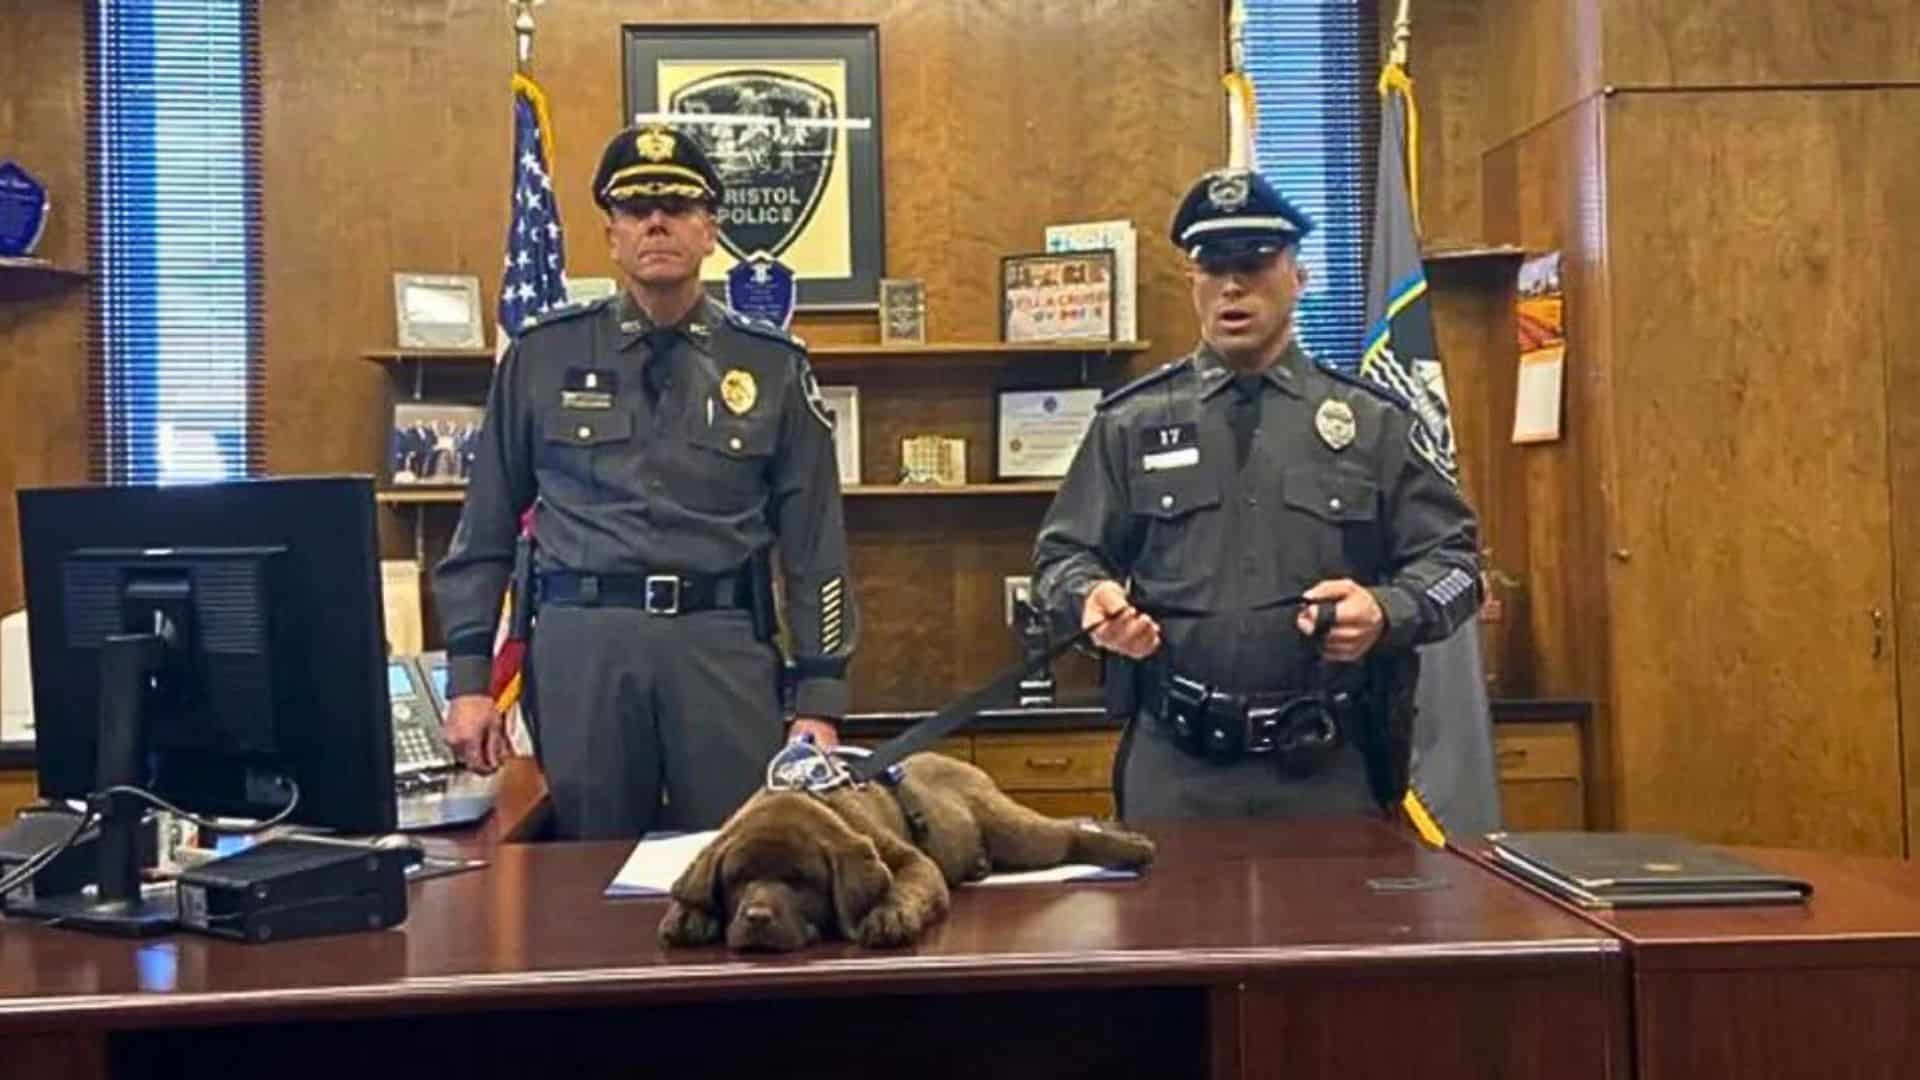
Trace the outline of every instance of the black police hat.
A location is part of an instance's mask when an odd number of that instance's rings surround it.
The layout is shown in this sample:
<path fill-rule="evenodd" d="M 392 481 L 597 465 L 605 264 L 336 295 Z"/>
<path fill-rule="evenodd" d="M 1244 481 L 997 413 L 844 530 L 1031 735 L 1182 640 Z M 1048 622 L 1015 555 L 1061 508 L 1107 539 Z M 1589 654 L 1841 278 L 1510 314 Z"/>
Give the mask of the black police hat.
<path fill-rule="evenodd" d="M 661 123 L 623 129 L 607 144 L 593 182 L 594 201 L 604 210 L 611 211 L 613 204 L 639 199 L 676 196 L 697 200 L 713 208 L 718 205 L 725 187 L 707 156 L 695 139 Z"/>
<path fill-rule="evenodd" d="M 1204 260 L 1282 251 L 1302 240 L 1315 227 L 1311 219 L 1276 190 L 1261 174 L 1247 169 L 1221 169 L 1203 175 L 1187 193 L 1175 213 L 1170 226 L 1170 239 L 1191 258 Z"/>

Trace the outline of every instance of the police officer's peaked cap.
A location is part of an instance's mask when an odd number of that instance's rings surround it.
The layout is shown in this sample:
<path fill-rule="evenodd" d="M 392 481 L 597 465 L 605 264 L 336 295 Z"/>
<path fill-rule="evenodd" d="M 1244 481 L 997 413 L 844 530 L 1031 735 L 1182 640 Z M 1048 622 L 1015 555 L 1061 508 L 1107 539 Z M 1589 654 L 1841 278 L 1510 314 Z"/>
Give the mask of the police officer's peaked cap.
<path fill-rule="evenodd" d="M 1217 259 L 1255 253 L 1280 251 L 1301 241 L 1315 227 L 1311 219 L 1255 171 L 1243 169 L 1221 169 L 1202 175 L 1184 197 L 1173 217 L 1170 228 L 1171 241 L 1192 259 Z"/>
<path fill-rule="evenodd" d="M 704 151 L 693 138 L 664 124 L 650 124 L 624 129 L 608 142 L 593 181 L 594 200 L 604 210 L 611 211 L 614 204 L 632 200 L 676 196 L 700 201 L 711 207 L 718 205 L 725 187 Z"/>

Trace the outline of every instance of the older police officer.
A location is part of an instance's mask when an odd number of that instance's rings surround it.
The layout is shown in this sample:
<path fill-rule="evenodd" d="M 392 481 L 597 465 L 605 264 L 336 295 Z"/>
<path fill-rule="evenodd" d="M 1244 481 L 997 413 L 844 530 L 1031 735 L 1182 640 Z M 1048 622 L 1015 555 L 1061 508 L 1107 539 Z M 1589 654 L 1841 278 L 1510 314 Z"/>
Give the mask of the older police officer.
<path fill-rule="evenodd" d="M 1094 641 L 1138 665 L 1109 657 L 1109 701 L 1130 717 L 1114 779 L 1122 813 L 1129 818 L 1339 813 L 1395 803 L 1404 790 L 1411 719 L 1412 646 L 1446 637 L 1477 608 L 1479 590 L 1474 519 L 1455 487 L 1409 438 L 1414 416 L 1373 387 L 1318 365 L 1295 340 L 1294 308 L 1306 278 L 1296 250 L 1313 223 L 1257 173 L 1225 169 L 1199 178 L 1174 214 L 1170 237 L 1187 257 L 1201 340 L 1195 351 L 1113 393 L 1103 402 L 1039 533 L 1034 562 L 1036 593 L 1061 625 L 1099 625 Z"/>
<path fill-rule="evenodd" d="M 701 262 L 715 249 L 722 182 L 698 144 L 670 127 L 624 129 L 607 145 L 592 185 L 595 200 L 610 217 L 605 234 L 627 286 L 616 298 L 553 312 L 520 334 L 495 376 L 462 517 L 435 584 L 450 655 L 448 739 L 464 763 L 485 772 L 498 766 L 506 750 L 503 723 L 487 695 L 491 648 L 523 510 L 534 507 L 538 609 L 529 662 L 536 747 L 564 836 L 632 836 L 657 826 L 703 828 L 717 825 L 754 790 L 782 740 L 779 657 L 773 638 L 769 550 L 778 540 L 795 671 L 793 730 L 831 746 L 849 698 L 844 672 L 858 637 L 831 429 L 801 341 L 707 298 L 700 280 Z"/>

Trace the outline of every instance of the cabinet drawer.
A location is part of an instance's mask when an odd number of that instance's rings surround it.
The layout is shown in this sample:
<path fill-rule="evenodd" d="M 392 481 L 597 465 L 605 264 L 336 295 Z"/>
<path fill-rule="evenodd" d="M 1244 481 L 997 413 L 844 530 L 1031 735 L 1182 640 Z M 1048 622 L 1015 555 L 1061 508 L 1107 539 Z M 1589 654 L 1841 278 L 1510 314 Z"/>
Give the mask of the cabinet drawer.
<path fill-rule="evenodd" d="M 1494 746 L 1497 773 L 1501 779 L 1579 779 L 1582 775 L 1579 727 L 1571 723 L 1518 723 L 1497 725 L 1494 730 Z"/>
<path fill-rule="evenodd" d="M 1514 832 L 1537 831 L 1578 831 L 1586 828 L 1582 785 L 1578 781 L 1569 779 L 1503 781 L 1500 786 L 1504 828 Z"/>
<path fill-rule="evenodd" d="M 1118 732 L 1073 732 L 1050 735 L 979 735 L 974 738 L 974 759 L 1005 791 L 1052 791 L 1103 790 L 1111 787 L 1112 769 L 1119 738 Z"/>
<path fill-rule="evenodd" d="M 1109 791 L 1040 792 L 1016 792 L 1011 796 L 1018 802 L 1045 815 L 1058 818 L 1092 818 L 1100 820 L 1112 820 L 1116 813 L 1115 800 Z"/>

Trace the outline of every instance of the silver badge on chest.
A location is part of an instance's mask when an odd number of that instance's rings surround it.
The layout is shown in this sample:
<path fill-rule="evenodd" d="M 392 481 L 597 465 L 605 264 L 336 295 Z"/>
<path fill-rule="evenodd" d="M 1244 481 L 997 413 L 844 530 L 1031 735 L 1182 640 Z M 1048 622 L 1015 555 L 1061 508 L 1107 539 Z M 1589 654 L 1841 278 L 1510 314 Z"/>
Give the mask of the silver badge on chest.
<path fill-rule="evenodd" d="M 1315 427 L 1322 441 L 1331 449 L 1337 451 L 1342 450 L 1353 442 L 1356 434 L 1355 414 L 1346 402 L 1329 398 L 1321 403 L 1315 415 Z"/>

